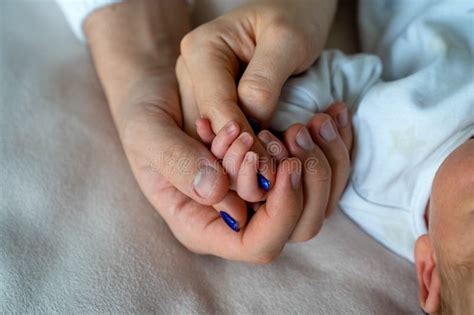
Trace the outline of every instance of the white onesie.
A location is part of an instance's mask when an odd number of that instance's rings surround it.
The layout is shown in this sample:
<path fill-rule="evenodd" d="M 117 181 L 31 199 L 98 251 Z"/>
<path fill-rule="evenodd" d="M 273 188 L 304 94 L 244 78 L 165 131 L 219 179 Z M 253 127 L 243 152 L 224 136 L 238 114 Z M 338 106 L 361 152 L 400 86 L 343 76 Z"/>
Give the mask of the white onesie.
<path fill-rule="evenodd" d="M 424 219 L 425 208 L 428 201 L 433 178 L 440 164 L 451 152 L 474 134 L 474 4 L 467 0 L 432 1 L 428 0 L 360 0 L 359 23 L 361 45 L 365 54 L 346 56 L 336 51 L 326 51 L 312 68 L 303 75 L 290 79 L 283 89 L 279 106 L 272 123 L 274 129 L 281 130 L 296 122 L 307 122 L 315 112 L 323 111 L 334 100 L 346 101 L 354 115 L 355 143 L 352 176 L 340 203 L 344 212 L 373 237 L 398 254 L 413 261 L 413 249 L 416 238 L 427 231 Z M 123 0 L 57 0 L 78 37 L 83 39 L 81 24 L 86 15 L 99 7 Z"/>
<path fill-rule="evenodd" d="M 333 101 L 345 101 L 352 111 L 355 136 L 352 176 L 340 203 L 341 209 L 363 229 L 384 245 L 396 253 L 412 261 L 415 241 L 418 236 L 427 232 L 424 215 L 435 173 L 445 158 L 455 149 L 474 135 L 474 3 L 470 1 L 376 0 L 361 0 L 359 10 L 359 24 L 364 54 L 346 56 L 337 51 L 325 51 L 317 62 L 304 74 L 290 79 L 283 88 L 280 103 L 272 123 L 273 129 L 282 130 L 296 122 L 307 122 L 315 112 L 323 111 Z"/>

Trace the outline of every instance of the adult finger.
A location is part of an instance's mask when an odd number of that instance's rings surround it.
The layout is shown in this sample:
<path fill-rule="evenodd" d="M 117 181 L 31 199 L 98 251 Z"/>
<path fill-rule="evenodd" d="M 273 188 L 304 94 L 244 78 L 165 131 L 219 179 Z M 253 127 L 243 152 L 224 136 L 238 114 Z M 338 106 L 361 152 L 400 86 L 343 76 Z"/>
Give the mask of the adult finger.
<path fill-rule="evenodd" d="M 246 227 L 242 236 L 240 250 L 242 251 L 244 260 L 260 263 L 268 263 L 278 257 L 296 225 L 301 214 L 303 206 L 303 191 L 301 183 L 301 179 L 302 165 L 300 160 L 295 158 L 290 158 L 283 161 L 279 164 L 277 174 L 275 185 L 268 195 L 267 201 L 259 207 Z"/>
<path fill-rule="evenodd" d="M 187 70 L 178 72 L 178 80 L 182 81 L 180 77 L 187 74 L 191 78 L 194 94 L 201 116 L 210 119 L 213 131 L 217 134 L 227 122 L 234 121 L 239 125 L 241 132 L 249 131 L 255 140 L 252 150 L 262 157 L 261 170 L 262 175 L 268 180 L 271 186 L 274 180 L 272 161 L 261 142 L 256 138 L 248 121 L 238 104 L 237 97 L 237 87 L 235 82 L 240 66 L 239 61 L 235 53 L 225 41 L 218 36 L 220 29 L 215 29 L 215 23 L 206 23 L 184 37 L 181 43 L 182 58 L 178 59 L 179 67 Z"/>
<path fill-rule="evenodd" d="M 301 162 L 295 158 L 290 158 L 279 164 L 274 188 L 269 193 L 267 202 L 262 204 L 245 227 L 237 232 L 233 232 L 212 207 L 204 206 L 190 200 L 179 192 L 173 187 L 166 187 L 152 198 L 152 202 L 158 209 L 178 240 L 191 250 L 198 253 L 210 254 L 229 259 L 257 263 L 268 263 L 275 259 L 280 253 L 292 232 L 301 213 L 303 205 L 303 198 L 301 180 Z"/>
<path fill-rule="evenodd" d="M 314 116 L 308 123 L 308 128 L 313 139 L 323 151 L 331 167 L 332 172 L 331 195 L 326 212 L 326 216 L 329 216 L 335 209 L 349 177 L 350 171 L 350 161 L 349 152 L 344 142 L 338 132 L 335 123 L 328 114 L 320 113 Z"/>
<path fill-rule="evenodd" d="M 239 197 L 236 192 L 229 190 L 229 191 L 222 201 L 213 206 L 217 210 L 224 221 L 229 227 L 231 229 L 236 232 L 239 232 L 240 229 L 244 227 L 247 221 L 247 207 L 246 202 Z"/>
<path fill-rule="evenodd" d="M 162 107 L 169 108 L 168 104 L 160 104 L 160 96 L 156 101 L 146 98 L 147 102 L 138 102 L 129 106 L 118 124 L 125 151 L 140 185 L 144 184 L 143 179 L 148 178 L 149 173 L 161 175 L 182 192 L 196 201 L 205 204 L 215 204 L 223 199 L 227 192 L 229 183 L 226 174 L 215 158 L 203 144 L 191 137 L 181 130 L 174 117 L 170 116 Z M 178 95 L 173 95 L 168 98 L 174 104 L 173 100 L 179 105 Z M 156 82 L 147 82 L 152 85 L 157 86 Z"/>
<path fill-rule="evenodd" d="M 298 52 L 301 48 L 300 45 L 296 45 L 287 30 L 283 28 L 269 28 L 261 36 L 254 53 L 238 84 L 238 95 L 240 104 L 247 116 L 254 118 L 258 121 L 265 127 L 272 116 L 276 106 L 283 85 L 292 74 L 296 73 L 301 63 Z"/>
<path fill-rule="evenodd" d="M 285 133 L 285 143 L 291 155 L 300 159 L 303 163 L 303 185 L 305 200 L 303 211 L 296 227 L 291 236 L 290 241 L 297 242 L 307 241 L 317 235 L 321 228 L 323 223 L 331 191 L 331 168 L 322 150 L 313 141 L 307 128 L 300 124 L 296 124 L 289 127 Z"/>
<path fill-rule="evenodd" d="M 353 140 L 353 135 L 351 115 L 348 109 L 346 104 L 342 102 L 334 102 L 326 111 L 326 113 L 331 116 L 332 119 L 336 124 L 337 129 L 341 137 L 349 152 L 349 154 L 352 150 Z"/>
<path fill-rule="evenodd" d="M 245 227 L 238 232 L 230 231 L 227 225 L 212 208 L 188 202 L 182 196 L 177 195 L 175 200 L 160 198 L 164 192 L 157 196 L 155 204 L 158 208 L 169 209 L 163 212 L 163 216 L 177 238 L 190 249 L 195 252 L 210 254 L 229 259 L 257 263 L 268 263 L 275 259 L 281 252 L 293 230 L 300 216 L 303 206 L 303 191 L 301 183 L 301 161 L 295 158 L 289 158 L 279 164 L 274 188 L 269 192 L 267 202 L 262 204 Z M 183 205 L 176 209 L 176 204 Z"/>
<path fill-rule="evenodd" d="M 287 158 L 289 157 L 289 153 L 281 141 L 274 135 L 269 131 L 267 130 L 262 130 L 258 135 L 259 138 L 266 147 L 267 152 L 275 159 L 277 163 L 281 162 L 282 160 Z"/>

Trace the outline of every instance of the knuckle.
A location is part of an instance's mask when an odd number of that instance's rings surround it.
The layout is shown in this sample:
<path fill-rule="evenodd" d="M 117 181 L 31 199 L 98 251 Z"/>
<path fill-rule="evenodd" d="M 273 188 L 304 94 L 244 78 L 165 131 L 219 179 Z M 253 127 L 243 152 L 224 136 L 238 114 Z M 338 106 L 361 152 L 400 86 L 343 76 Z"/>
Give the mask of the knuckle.
<path fill-rule="evenodd" d="M 305 160 L 304 166 L 304 170 L 306 174 L 313 175 L 314 181 L 329 181 L 332 175 L 332 171 L 330 165 L 325 157 L 312 157 Z"/>
<path fill-rule="evenodd" d="M 277 252 L 267 252 L 260 254 L 252 256 L 249 261 L 256 264 L 262 265 L 269 264 L 273 262 L 279 257 L 280 253 L 279 251 Z"/>
<path fill-rule="evenodd" d="M 268 104 L 273 101 L 272 84 L 270 79 L 265 76 L 255 73 L 254 72 L 251 76 L 243 78 L 240 83 L 238 87 L 238 92 L 240 96 L 244 99 L 244 102 L 248 102 L 256 104 Z"/>
<path fill-rule="evenodd" d="M 318 176 L 317 177 L 319 181 L 330 181 L 332 176 L 332 170 L 328 163 L 326 161 L 323 166 L 320 167 L 317 173 Z"/>
<path fill-rule="evenodd" d="M 162 174 L 178 176 L 184 176 L 193 174 L 198 166 L 203 161 L 194 161 L 188 157 L 193 154 L 190 147 L 184 143 L 176 142 L 169 146 L 160 153 L 159 157 L 161 161 L 161 172 Z"/>
<path fill-rule="evenodd" d="M 332 167 L 336 167 L 342 170 L 346 170 L 350 168 L 350 159 L 348 151 L 344 148 L 333 157 L 335 165 Z M 344 146 L 343 142 L 341 145 Z"/>
<path fill-rule="evenodd" d="M 240 109 L 237 105 L 237 102 L 233 99 L 211 97 L 207 97 L 201 99 L 198 105 L 200 111 L 201 117 L 205 117 L 211 119 L 211 120 L 215 119 L 217 121 L 221 120 L 221 119 L 226 121 L 233 120 L 240 124 L 243 120 Z"/>
<path fill-rule="evenodd" d="M 273 36 L 277 36 L 282 39 L 288 39 L 293 37 L 291 36 L 297 33 L 295 30 L 293 25 L 286 15 L 282 13 L 278 13 L 273 16 L 272 26 L 271 24 L 271 29 L 270 29 Z"/>
<path fill-rule="evenodd" d="M 212 118 L 217 117 L 219 117 L 219 115 L 222 111 L 222 107 L 226 106 L 227 105 L 220 104 L 215 100 L 209 100 L 205 99 L 200 102 L 199 103 L 199 107 L 201 114 L 202 117 Z"/>
<path fill-rule="evenodd" d="M 300 46 L 307 47 L 308 41 L 305 32 L 300 28 L 298 28 L 295 22 L 290 20 L 287 16 L 283 15 L 276 15 L 273 21 L 271 30 L 272 36 L 275 36 L 275 38 L 278 38 L 285 42 L 289 42 L 295 44 L 299 44 Z"/>
<path fill-rule="evenodd" d="M 315 114 L 317 115 L 318 119 L 320 119 L 321 122 L 323 122 L 327 120 L 332 120 L 332 117 L 327 113 L 322 112 L 320 113 Z"/>
<path fill-rule="evenodd" d="M 288 16 L 283 10 L 273 15 L 272 22 L 268 30 L 269 34 L 272 38 L 278 38 L 280 43 L 285 43 L 285 46 L 292 51 L 292 55 L 296 57 L 288 62 L 297 62 L 299 71 L 303 71 L 312 64 L 314 60 L 313 58 L 314 54 L 318 49 L 318 41 L 314 40 L 313 32 L 309 31 L 312 29 L 312 25 L 307 25 L 300 21 L 296 21 Z"/>
<path fill-rule="evenodd" d="M 192 31 L 188 33 L 182 38 L 182 39 L 180 43 L 180 50 L 182 55 L 185 56 L 189 55 L 193 50 L 196 45 L 197 38 L 196 33 L 196 31 Z"/>
<path fill-rule="evenodd" d="M 214 23 L 206 23 L 196 28 L 185 35 L 181 40 L 180 45 L 180 49 L 181 53 L 185 58 L 197 52 L 202 52 L 203 50 L 208 52 L 212 49 L 216 39 L 220 38 L 219 35 L 222 31 L 218 24 Z"/>

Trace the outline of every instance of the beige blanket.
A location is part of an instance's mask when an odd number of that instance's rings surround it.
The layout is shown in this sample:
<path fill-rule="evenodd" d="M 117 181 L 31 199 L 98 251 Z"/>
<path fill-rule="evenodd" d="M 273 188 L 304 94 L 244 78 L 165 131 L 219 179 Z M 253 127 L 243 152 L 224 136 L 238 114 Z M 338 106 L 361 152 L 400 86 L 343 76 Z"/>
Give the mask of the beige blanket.
<path fill-rule="evenodd" d="M 0 313 L 134 313 L 271 314 L 295 313 L 322 314 L 419 314 L 414 268 L 411 264 L 389 252 L 361 231 L 338 211 L 326 224 L 317 238 L 303 244 L 288 245 L 278 260 L 270 265 L 259 266 L 227 261 L 215 257 L 194 255 L 176 241 L 156 211 L 149 205 L 136 184 L 126 161 L 87 51 L 73 36 L 59 10 L 52 1 L 0 0 Z"/>

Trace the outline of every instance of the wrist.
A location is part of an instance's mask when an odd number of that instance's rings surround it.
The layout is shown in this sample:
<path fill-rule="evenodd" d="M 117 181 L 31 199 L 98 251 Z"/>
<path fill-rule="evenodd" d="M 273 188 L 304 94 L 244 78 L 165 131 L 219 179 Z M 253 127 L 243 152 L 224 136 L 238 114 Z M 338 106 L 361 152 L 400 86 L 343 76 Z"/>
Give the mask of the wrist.
<path fill-rule="evenodd" d="M 151 74 L 155 75 L 161 70 L 168 72 L 174 68 L 179 51 L 179 44 L 182 37 L 189 31 L 189 12 L 184 1 L 167 0 L 163 1 L 143 0 L 134 0 L 111 5 L 95 11 L 85 20 L 84 27 L 85 32 L 97 72 L 113 114 L 127 96 L 130 85 L 146 76 Z"/>

